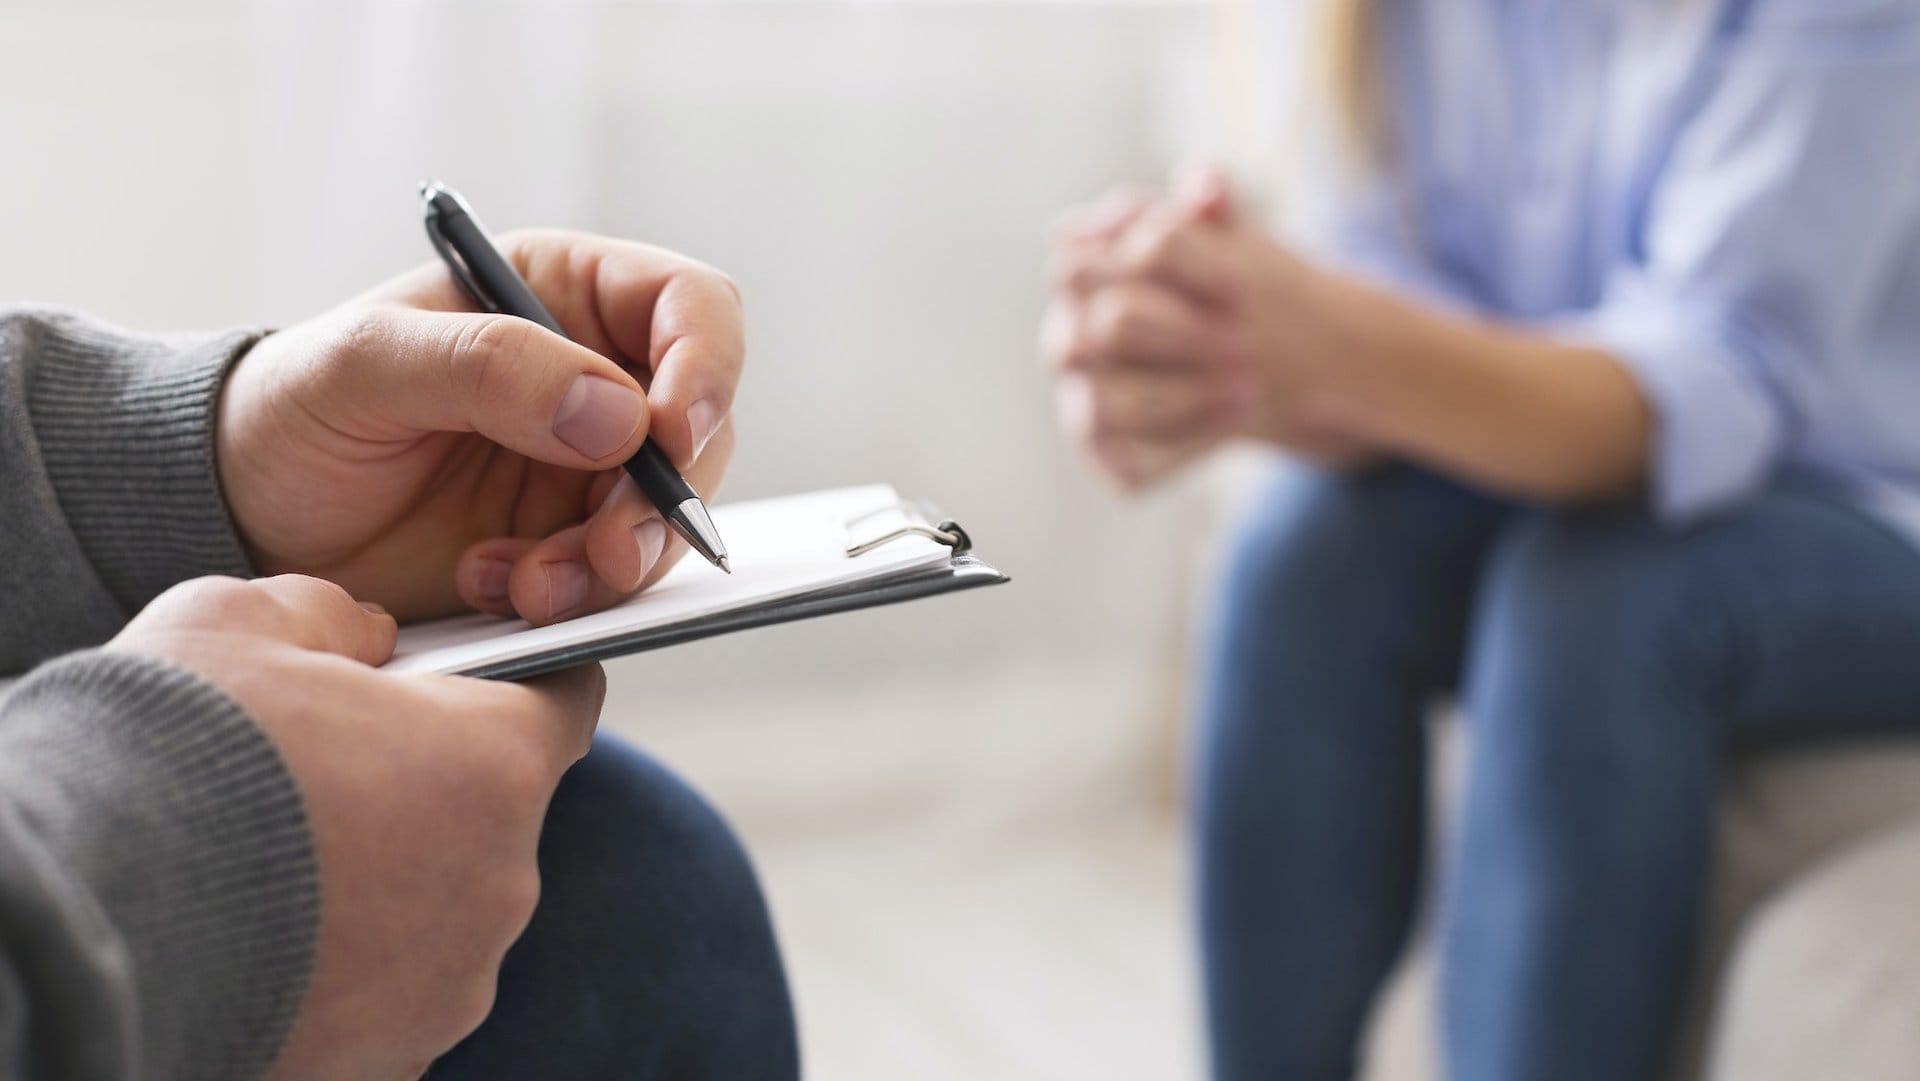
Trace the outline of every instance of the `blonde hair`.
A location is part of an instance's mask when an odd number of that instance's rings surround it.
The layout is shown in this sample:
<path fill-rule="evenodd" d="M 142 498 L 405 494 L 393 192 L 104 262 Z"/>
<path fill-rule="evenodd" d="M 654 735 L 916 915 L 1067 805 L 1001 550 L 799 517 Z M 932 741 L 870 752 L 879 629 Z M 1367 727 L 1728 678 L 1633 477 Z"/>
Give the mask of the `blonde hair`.
<path fill-rule="evenodd" d="M 1378 31 L 1379 0 L 1320 0 L 1298 27 L 1306 32 L 1295 39 L 1291 70 L 1298 75 L 1297 93 L 1289 94 L 1291 115 L 1277 116 L 1263 109 L 1262 59 L 1257 44 L 1264 28 L 1253 10 L 1260 0 L 1213 0 L 1217 104 L 1226 164 L 1259 217 L 1279 217 L 1295 195 L 1301 159 L 1320 161 L 1358 180 L 1392 166 L 1391 125 Z"/>
<path fill-rule="evenodd" d="M 1355 166 L 1373 169 L 1388 164 L 1391 146 L 1391 125 L 1377 34 L 1377 0 L 1322 0 L 1316 27 L 1314 54 L 1318 68 L 1315 80 L 1330 106 L 1343 144 Z"/>

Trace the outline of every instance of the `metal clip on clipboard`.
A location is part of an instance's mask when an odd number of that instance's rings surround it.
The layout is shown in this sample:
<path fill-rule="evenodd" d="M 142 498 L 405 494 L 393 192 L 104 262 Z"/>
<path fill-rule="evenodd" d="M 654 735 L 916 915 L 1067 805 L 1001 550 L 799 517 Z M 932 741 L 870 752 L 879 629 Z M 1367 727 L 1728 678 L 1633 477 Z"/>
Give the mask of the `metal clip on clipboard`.
<path fill-rule="evenodd" d="M 953 549 L 955 556 L 966 555 L 971 549 L 971 538 L 957 522 L 942 517 L 929 506 L 916 501 L 903 500 L 895 505 L 882 507 L 854 516 L 843 523 L 846 556 L 853 558 L 908 536 L 922 536 Z M 873 527 L 873 523 L 884 516 L 897 516 L 905 521 L 890 529 Z"/>

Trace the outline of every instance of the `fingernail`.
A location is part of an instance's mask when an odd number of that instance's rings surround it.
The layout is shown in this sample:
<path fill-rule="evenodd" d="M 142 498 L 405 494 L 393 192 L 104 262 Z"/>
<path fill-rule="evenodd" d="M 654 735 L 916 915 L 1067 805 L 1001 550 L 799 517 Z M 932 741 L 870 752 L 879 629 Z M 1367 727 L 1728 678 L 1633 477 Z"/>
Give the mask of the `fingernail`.
<path fill-rule="evenodd" d="M 578 562 L 558 562 L 543 565 L 546 580 L 549 617 L 557 619 L 569 614 L 583 603 L 588 592 L 589 580 L 587 568 Z"/>
<path fill-rule="evenodd" d="M 664 523 L 660 519 L 651 518 L 633 527 L 632 531 L 640 553 L 642 579 L 651 570 L 658 560 L 666 542 L 666 531 Z"/>
<path fill-rule="evenodd" d="M 582 374 L 576 378 L 558 408 L 552 422 L 552 433 L 569 447 L 590 458 L 603 458 L 621 448 L 640 427 L 644 408 L 641 396 L 625 386 L 592 374 Z"/>
<path fill-rule="evenodd" d="M 509 580 L 512 564 L 503 560 L 489 559 L 479 562 L 476 577 L 476 592 L 481 600 L 488 603 L 499 603 L 507 600 L 509 593 Z"/>
<path fill-rule="evenodd" d="M 709 400 L 702 399 L 689 407 L 687 415 L 693 440 L 694 455 L 697 459 L 717 429 L 719 418 L 717 407 Z"/>
<path fill-rule="evenodd" d="M 359 602 L 360 607 L 371 614 L 384 616 L 389 614 L 387 609 L 383 606 L 375 602 L 364 602 Z"/>

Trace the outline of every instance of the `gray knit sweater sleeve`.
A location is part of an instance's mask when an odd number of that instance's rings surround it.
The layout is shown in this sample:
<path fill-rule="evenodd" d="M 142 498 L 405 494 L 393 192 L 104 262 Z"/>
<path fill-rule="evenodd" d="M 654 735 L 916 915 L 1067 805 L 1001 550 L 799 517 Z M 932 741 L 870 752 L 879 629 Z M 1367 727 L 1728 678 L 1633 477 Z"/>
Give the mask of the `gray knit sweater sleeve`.
<path fill-rule="evenodd" d="M 137 336 L 69 313 L 42 309 L 0 309 L 0 539 L 0 597 L 5 597 L 5 622 L 0 627 L 0 673 L 21 671 L 42 659 L 105 640 L 153 596 L 182 579 L 207 574 L 247 575 L 248 565 L 224 507 L 213 459 L 213 417 L 225 371 L 258 335 L 243 331 L 200 337 Z"/>
<path fill-rule="evenodd" d="M 36 668 L 0 698 L 0 1077 L 80 1079 L 260 1077 L 273 1061 L 306 989 L 318 919 L 318 875 L 299 792 L 271 742 L 236 704 L 198 677 L 155 660 L 91 651 L 152 596 L 187 576 L 249 570 L 221 501 L 212 459 L 213 417 L 224 372 L 255 336 L 242 332 L 195 338 L 137 337 L 63 312 L 0 309 L 0 675 Z"/>

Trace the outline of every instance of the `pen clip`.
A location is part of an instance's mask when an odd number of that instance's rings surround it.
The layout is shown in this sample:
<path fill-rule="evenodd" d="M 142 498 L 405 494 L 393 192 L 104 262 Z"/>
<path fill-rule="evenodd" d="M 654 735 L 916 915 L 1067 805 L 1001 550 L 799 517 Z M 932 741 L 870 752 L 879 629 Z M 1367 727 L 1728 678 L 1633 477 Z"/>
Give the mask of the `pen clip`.
<path fill-rule="evenodd" d="M 425 228 L 431 243 L 457 282 L 482 311 L 493 314 L 499 314 L 499 307 L 481 289 L 470 273 L 464 261 L 446 238 L 440 227 L 440 213 L 429 203 L 424 218 Z"/>

